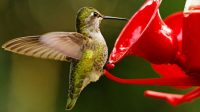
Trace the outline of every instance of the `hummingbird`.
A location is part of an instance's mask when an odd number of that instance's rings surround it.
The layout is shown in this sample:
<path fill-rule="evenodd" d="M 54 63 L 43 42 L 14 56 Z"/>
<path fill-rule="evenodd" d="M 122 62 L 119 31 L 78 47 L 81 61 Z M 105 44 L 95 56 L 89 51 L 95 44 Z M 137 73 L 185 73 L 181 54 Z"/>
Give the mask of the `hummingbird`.
<path fill-rule="evenodd" d="M 106 16 L 102 15 L 99 11 L 94 8 L 90 7 L 83 7 L 78 11 L 76 19 L 76 32 L 50 32 L 42 35 L 32 36 L 28 36 L 16 38 L 9 41 L 1 46 L 6 50 L 15 53 L 29 56 L 46 59 L 50 59 L 70 62 L 69 85 L 67 99 L 66 110 L 71 110 L 74 106 L 82 90 L 89 84 L 98 80 L 103 74 L 103 68 L 107 61 L 108 55 L 108 48 L 105 40 L 100 30 L 100 24 L 103 19 L 128 20 L 125 18 Z"/>

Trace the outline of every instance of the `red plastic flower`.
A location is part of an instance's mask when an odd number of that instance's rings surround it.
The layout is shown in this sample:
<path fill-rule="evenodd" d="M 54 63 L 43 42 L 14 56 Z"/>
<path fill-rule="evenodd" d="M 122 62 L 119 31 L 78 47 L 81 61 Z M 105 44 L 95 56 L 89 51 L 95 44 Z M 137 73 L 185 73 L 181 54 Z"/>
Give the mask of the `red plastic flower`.
<path fill-rule="evenodd" d="M 183 12 L 178 12 L 169 16 L 163 21 L 160 16 L 159 11 L 159 7 L 162 0 L 147 0 L 144 4 L 132 17 L 126 25 L 120 34 L 116 42 L 113 50 L 110 55 L 109 60 L 109 64 L 107 64 L 107 68 L 114 68 L 114 64 L 115 64 L 123 58 L 128 55 L 134 56 L 138 56 L 144 58 L 152 64 L 152 68 L 162 76 L 161 78 L 135 79 L 125 79 L 119 78 L 113 75 L 106 70 L 104 70 L 106 76 L 110 79 L 120 83 L 127 84 L 144 84 L 149 85 L 170 86 L 182 88 L 186 88 L 192 86 L 200 86 L 200 44 L 200 30 L 199 32 L 200 24 L 200 3 L 195 0 L 189 0 L 186 2 L 185 11 Z M 200 96 L 200 87 L 184 95 L 164 93 L 160 92 L 151 91 L 149 90 L 145 91 L 145 95 L 151 97 L 156 98 L 163 99 L 169 102 L 170 104 L 175 105 L 190 101 L 195 98 Z"/>

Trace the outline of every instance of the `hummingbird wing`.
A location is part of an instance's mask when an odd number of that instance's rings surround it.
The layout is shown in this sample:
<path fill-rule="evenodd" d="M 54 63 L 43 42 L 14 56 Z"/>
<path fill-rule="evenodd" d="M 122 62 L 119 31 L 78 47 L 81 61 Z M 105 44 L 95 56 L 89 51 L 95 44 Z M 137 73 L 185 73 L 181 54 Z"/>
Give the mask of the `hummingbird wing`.
<path fill-rule="evenodd" d="M 81 34 L 76 32 L 52 32 L 39 36 L 31 36 L 21 37 L 14 39 L 11 40 L 5 43 L 2 47 L 3 48 L 6 50 L 16 53 L 39 58 L 50 59 L 65 61 L 67 61 L 72 58 L 77 59 L 79 60 L 82 55 L 82 50 L 84 43 L 90 38 L 87 38 Z"/>

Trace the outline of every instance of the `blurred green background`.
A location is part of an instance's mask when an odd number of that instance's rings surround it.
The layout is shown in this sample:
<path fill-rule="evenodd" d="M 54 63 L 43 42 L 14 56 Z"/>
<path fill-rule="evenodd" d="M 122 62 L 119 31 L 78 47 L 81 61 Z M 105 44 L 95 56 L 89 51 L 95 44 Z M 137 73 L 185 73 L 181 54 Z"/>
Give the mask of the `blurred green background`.
<path fill-rule="evenodd" d="M 0 49 L 0 112 L 65 112 L 65 106 L 67 94 L 68 83 L 69 63 L 47 60 L 38 59 L 10 53 Z M 145 0 L 0 0 L 0 45 L 10 39 L 17 37 L 29 35 L 36 35 L 52 31 L 75 31 L 75 18 L 78 9 L 84 6 L 90 6 L 94 7 L 104 14 L 112 16 L 126 17 L 129 18 L 143 4 Z M 143 91 L 147 89 L 158 90 L 160 91 L 184 93 L 189 90 L 177 90 L 167 87 L 157 87 L 134 85 L 123 85 L 115 83 L 103 76 L 99 81 L 88 86 L 82 93 L 75 107 L 71 112 L 198 112 L 200 109 L 200 100 L 196 100 L 195 102 L 181 105 L 175 108 L 163 101 L 147 98 L 143 96 Z M 146 61 L 136 57 L 127 57 L 123 60 L 122 60 L 112 72 L 113 73 L 121 77 L 131 78 L 132 77 L 138 78 L 139 77 L 158 77 L 158 75 L 154 72 Z M 118 35 L 125 24 L 125 22 L 106 20 L 101 23 L 101 30 L 106 40 L 109 47 L 109 51 L 111 51 L 114 43 Z M 174 12 L 183 10 L 185 0 L 163 0 L 160 10 L 162 17 L 164 18 L 168 15 Z"/>

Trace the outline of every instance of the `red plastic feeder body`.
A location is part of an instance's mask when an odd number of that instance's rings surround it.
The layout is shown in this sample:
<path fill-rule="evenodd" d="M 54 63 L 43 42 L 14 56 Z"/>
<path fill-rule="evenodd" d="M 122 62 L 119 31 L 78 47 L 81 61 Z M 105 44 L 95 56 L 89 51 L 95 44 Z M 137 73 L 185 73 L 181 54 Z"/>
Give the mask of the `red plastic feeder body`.
<path fill-rule="evenodd" d="M 161 63 L 170 63 L 174 62 L 178 48 L 177 42 L 176 35 L 173 34 L 173 32 L 162 20 L 159 13 L 158 8 L 160 4 L 161 0 L 147 0 L 147 1 L 139 10 L 130 20 L 120 34 L 113 50 L 110 56 L 109 61 L 111 63 L 115 63 L 125 56 L 130 55 L 142 57 L 151 62 L 152 63 L 160 64 Z"/>
<path fill-rule="evenodd" d="M 166 63 L 170 63 L 174 62 L 178 48 L 177 42 L 176 35 L 174 35 L 172 30 L 163 22 L 160 16 L 159 12 L 157 12 L 156 15 L 146 29 L 143 34 L 133 46 L 129 49 L 128 54 L 137 56 L 142 57 L 152 63 L 161 64 Z M 144 20 L 142 19 L 141 19 L 139 20 Z"/>
<path fill-rule="evenodd" d="M 106 76 L 112 80 L 124 84 L 142 84 L 151 85 L 174 86 L 178 86 L 182 88 L 193 86 L 200 86 L 200 22 L 200 0 L 186 0 L 185 12 L 179 12 L 169 16 L 163 23 L 162 19 L 160 17 L 158 9 L 162 0 L 147 0 L 144 4 L 132 17 L 126 25 L 120 34 L 116 42 L 113 50 L 110 55 L 109 59 L 109 63 L 106 68 L 114 68 L 114 64 L 115 64 L 123 58 L 128 55 L 137 56 L 141 57 L 145 59 L 151 63 L 154 70 L 160 74 L 162 78 L 135 79 L 124 79 L 116 77 L 110 73 L 106 70 L 104 70 Z M 177 105 L 186 102 L 188 102 L 200 96 L 200 87 L 184 95 L 164 93 L 162 92 L 146 91 L 144 95 L 151 97 L 165 100 L 173 105 Z"/>
<path fill-rule="evenodd" d="M 194 6 L 190 6 L 188 11 L 184 12 L 183 27 L 183 46 L 182 44 L 183 51 L 183 55 L 185 59 L 185 63 L 184 67 L 185 67 L 187 73 L 190 74 L 198 74 L 200 77 L 200 5 L 196 5 Z"/>
<path fill-rule="evenodd" d="M 137 56 L 144 58 L 152 64 L 154 64 L 153 67 L 162 64 L 175 64 L 179 70 L 180 69 L 188 75 L 195 74 L 199 74 L 200 70 L 200 38 L 199 28 L 200 26 L 200 9 L 198 5 L 193 6 L 189 7 L 188 11 L 183 13 L 180 12 L 173 15 L 166 19 L 165 22 L 161 19 L 158 8 L 162 0 L 147 0 L 143 6 L 135 13 L 126 25 L 120 34 L 116 42 L 113 50 L 110 55 L 109 60 L 110 66 L 112 66 L 124 57 L 128 55 Z"/>
<path fill-rule="evenodd" d="M 125 56 L 129 54 L 130 52 L 132 55 L 132 50 L 130 50 L 134 44 L 138 42 L 145 31 L 151 23 L 155 17 L 157 13 L 158 8 L 160 4 L 161 0 L 147 0 L 144 4 L 132 17 L 126 25 L 120 34 L 116 42 L 113 50 L 110 55 L 109 59 L 109 63 L 113 63 L 114 64 L 118 62 L 120 60 Z M 150 15 L 152 16 L 149 16 Z"/>

